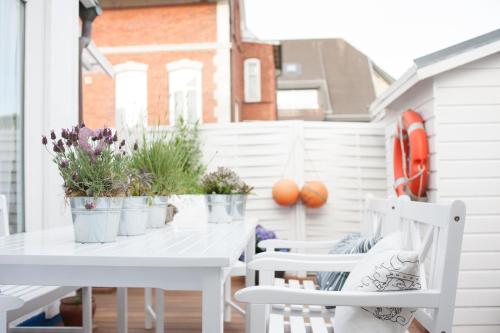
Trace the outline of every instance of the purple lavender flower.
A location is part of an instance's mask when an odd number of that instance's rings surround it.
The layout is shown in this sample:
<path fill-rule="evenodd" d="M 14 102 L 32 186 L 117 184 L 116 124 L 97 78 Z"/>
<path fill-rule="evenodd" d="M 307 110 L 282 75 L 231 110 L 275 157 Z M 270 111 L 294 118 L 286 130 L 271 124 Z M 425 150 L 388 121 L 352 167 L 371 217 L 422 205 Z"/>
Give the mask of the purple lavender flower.
<path fill-rule="evenodd" d="M 117 132 L 116 131 L 112 138 L 113 142 L 117 142 L 118 140 Z"/>
<path fill-rule="evenodd" d="M 71 176 L 71 179 L 76 182 L 76 181 L 78 178 L 78 174 L 75 172 L 73 172 Z"/>
<path fill-rule="evenodd" d="M 96 156 L 96 157 L 101 155 L 102 151 L 102 150 L 98 148 L 100 147 L 97 147 L 94 152 L 94 156 Z"/>
<path fill-rule="evenodd" d="M 80 125 L 80 128 L 82 128 L 86 127 L 85 123 L 83 121 Z"/>
<path fill-rule="evenodd" d="M 60 164 L 60 168 L 63 169 L 68 167 L 69 163 L 67 160 L 62 160 Z"/>
<path fill-rule="evenodd" d="M 43 145 L 47 145 L 48 141 L 48 140 L 46 136 L 42 136 L 42 143 Z"/>
<path fill-rule="evenodd" d="M 66 143 L 67 146 L 70 147 L 72 146 L 72 141 L 71 140 L 67 140 Z"/>
<path fill-rule="evenodd" d="M 67 129 L 62 129 L 61 133 L 61 137 L 64 139 L 68 139 L 69 137 L 69 133 Z"/>
<path fill-rule="evenodd" d="M 91 210 L 95 208 L 95 203 L 93 202 L 87 202 L 85 203 L 85 207 L 87 210 Z"/>
<path fill-rule="evenodd" d="M 55 130 L 51 130 L 51 132 L 50 136 L 52 140 L 55 140 L 56 139 L 56 135 L 54 131 Z"/>
<path fill-rule="evenodd" d="M 53 151 L 56 153 L 60 153 L 61 151 L 62 150 L 58 147 L 59 146 L 53 143 Z"/>
<path fill-rule="evenodd" d="M 94 135 L 94 132 L 90 129 L 86 127 L 82 127 L 79 132 L 78 137 L 78 144 L 84 151 L 90 155 L 91 155 L 93 151 L 92 148 L 91 144 L 88 142 L 90 137 Z"/>
<path fill-rule="evenodd" d="M 135 142 L 133 148 L 134 151 L 138 150 L 139 148 L 138 144 L 139 143 Z"/>

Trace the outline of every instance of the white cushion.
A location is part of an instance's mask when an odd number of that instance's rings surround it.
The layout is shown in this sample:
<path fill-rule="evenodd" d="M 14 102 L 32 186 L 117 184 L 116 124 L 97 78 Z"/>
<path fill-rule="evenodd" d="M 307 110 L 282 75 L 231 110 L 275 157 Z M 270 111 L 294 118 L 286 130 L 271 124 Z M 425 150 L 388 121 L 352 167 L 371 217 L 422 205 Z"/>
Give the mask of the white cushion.
<path fill-rule="evenodd" d="M 404 251 L 397 249 L 401 243 L 401 234 L 393 234 L 386 237 L 374 246 L 368 253 L 356 266 L 349 276 L 342 290 L 354 290 L 378 292 L 385 292 L 407 290 L 420 290 L 418 253 L 411 251 Z M 337 306 L 333 323 L 335 333 L 403 333 L 412 320 L 415 309 L 405 308 L 367 308 Z"/>

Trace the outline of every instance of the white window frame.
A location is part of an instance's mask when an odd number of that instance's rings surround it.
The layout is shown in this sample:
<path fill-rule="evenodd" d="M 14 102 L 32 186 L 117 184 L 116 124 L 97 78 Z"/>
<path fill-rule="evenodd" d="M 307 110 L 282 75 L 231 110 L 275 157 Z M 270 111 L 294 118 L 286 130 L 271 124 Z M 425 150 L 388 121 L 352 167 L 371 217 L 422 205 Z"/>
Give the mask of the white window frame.
<path fill-rule="evenodd" d="M 314 110 L 319 109 L 319 90 L 312 88 L 307 88 L 305 89 L 281 89 L 277 91 L 277 104 L 278 110 Z"/>
<path fill-rule="evenodd" d="M 134 125 L 143 126 L 147 126 L 148 120 L 148 89 L 147 85 L 148 81 L 148 65 L 141 63 L 132 61 L 128 61 L 114 66 L 115 78 L 115 126 L 121 130 L 125 124 L 127 128 L 131 124 L 126 124 L 124 120 L 126 116 L 123 114 L 123 110 L 120 106 L 118 99 L 118 95 L 116 89 L 122 74 L 136 73 L 144 76 L 145 81 L 144 94 L 145 100 L 139 102 L 144 110 L 138 110 L 144 114 L 144 119 L 142 123 L 132 124 L 132 128 Z"/>
<path fill-rule="evenodd" d="M 247 103 L 257 103 L 262 101 L 261 94 L 261 63 L 260 59 L 256 58 L 249 58 L 244 60 L 244 101 Z M 255 66 L 256 70 L 255 77 L 256 75 L 256 79 L 254 83 L 256 87 L 251 87 L 251 80 L 250 76 L 251 76 L 250 70 L 251 66 Z"/>
<path fill-rule="evenodd" d="M 175 89 L 175 83 L 173 80 L 173 73 L 185 70 L 195 72 L 196 80 L 196 98 L 198 102 L 196 105 L 196 113 L 199 124 L 203 123 L 203 85 L 202 81 L 203 77 L 202 73 L 203 67 L 203 62 L 187 59 L 183 59 L 166 64 L 166 68 L 168 75 L 168 85 L 169 107 L 169 120 L 170 124 L 175 124 L 175 114 L 174 110 L 175 108 L 173 95 L 177 89 Z M 184 112 L 183 116 L 185 120 L 188 120 L 188 115 Z"/>

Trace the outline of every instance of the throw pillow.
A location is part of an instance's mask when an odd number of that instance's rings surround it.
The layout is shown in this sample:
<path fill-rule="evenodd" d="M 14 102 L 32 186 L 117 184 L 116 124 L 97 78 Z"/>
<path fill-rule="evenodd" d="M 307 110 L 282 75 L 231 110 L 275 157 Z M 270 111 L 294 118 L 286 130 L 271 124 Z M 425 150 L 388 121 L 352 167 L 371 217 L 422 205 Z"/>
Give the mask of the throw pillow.
<path fill-rule="evenodd" d="M 331 254 L 355 254 L 368 252 L 378 241 L 381 237 L 365 238 L 358 234 L 348 234 L 339 241 L 329 252 Z M 320 289 L 323 290 L 335 291 L 341 290 L 350 272 L 317 272 L 316 277 L 317 283 Z"/>
<path fill-rule="evenodd" d="M 349 276 L 342 290 L 354 290 L 376 292 L 385 292 L 409 290 L 417 290 L 421 288 L 419 278 L 419 261 L 417 252 L 396 250 L 380 250 L 391 242 L 381 242 L 378 251 L 376 248 L 378 244 L 362 259 Z M 337 306 L 333 324 L 335 333 L 400 333 L 404 332 L 413 319 L 415 309 L 407 308 L 357 307 Z"/>

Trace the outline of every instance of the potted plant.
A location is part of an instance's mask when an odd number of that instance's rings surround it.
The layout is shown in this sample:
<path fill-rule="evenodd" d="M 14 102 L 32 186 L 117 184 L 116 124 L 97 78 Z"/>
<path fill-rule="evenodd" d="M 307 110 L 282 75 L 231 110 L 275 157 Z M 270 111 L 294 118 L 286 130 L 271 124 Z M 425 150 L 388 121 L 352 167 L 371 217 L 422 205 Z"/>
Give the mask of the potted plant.
<path fill-rule="evenodd" d="M 60 299 L 60 313 L 64 326 L 71 327 L 81 327 L 83 323 L 83 318 L 82 295 L 82 289 L 78 289 L 75 296 L 71 296 Z M 94 298 L 92 298 L 92 316 L 94 316 L 96 309 L 96 302 Z"/>
<path fill-rule="evenodd" d="M 127 195 L 124 199 L 120 221 L 119 230 L 119 235 L 127 236 L 131 236 L 144 234 L 147 226 L 149 211 L 149 207 L 148 203 L 151 190 L 152 180 L 152 176 L 143 170 L 136 170 L 130 167 L 130 182 L 128 188 Z"/>
<path fill-rule="evenodd" d="M 204 192 L 200 184 L 200 179 L 205 171 L 205 166 L 202 161 L 203 157 L 202 154 L 198 123 L 191 124 L 187 123 L 180 117 L 175 126 L 172 133 L 172 143 L 177 152 L 179 172 L 178 181 L 176 185 L 175 194 L 169 200 L 178 210 L 176 217 L 176 221 L 189 220 L 207 221 L 208 212 Z"/>
<path fill-rule="evenodd" d="M 248 195 L 252 192 L 253 188 L 241 180 L 237 187 L 235 193 L 232 197 L 233 201 L 233 209 L 232 207 L 233 220 L 239 221 L 244 220 L 245 216 L 247 199 Z"/>
<path fill-rule="evenodd" d="M 70 201 L 76 241 L 81 243 L 96 242 L 111 242 L 116 240 L 123 201 L 128 181 L 125 154 L 123 150 L 125 142 L 118 143 L 117 133 L 108 128 L 93 130 L 83 124 L 69 129 L 62 129 L 59 139 L 53 130 L 50 135 L 52 152 L 47 148 L 48 138 L 43 136 L 42 141 L 53 158 L 64 181 L 65 195 Z"/>
<path fill-rule="evenodd" d="M 234 171 L 224 167 L 218 167 L 216 171 L 206 174 L 201 180 L 201 184 L 205 194 L 209 212 L 208 221 L 212 223 L 225 223 L 233 221 L 233 196 L 237 191 L 240 183 L 240 179 Z"/>

